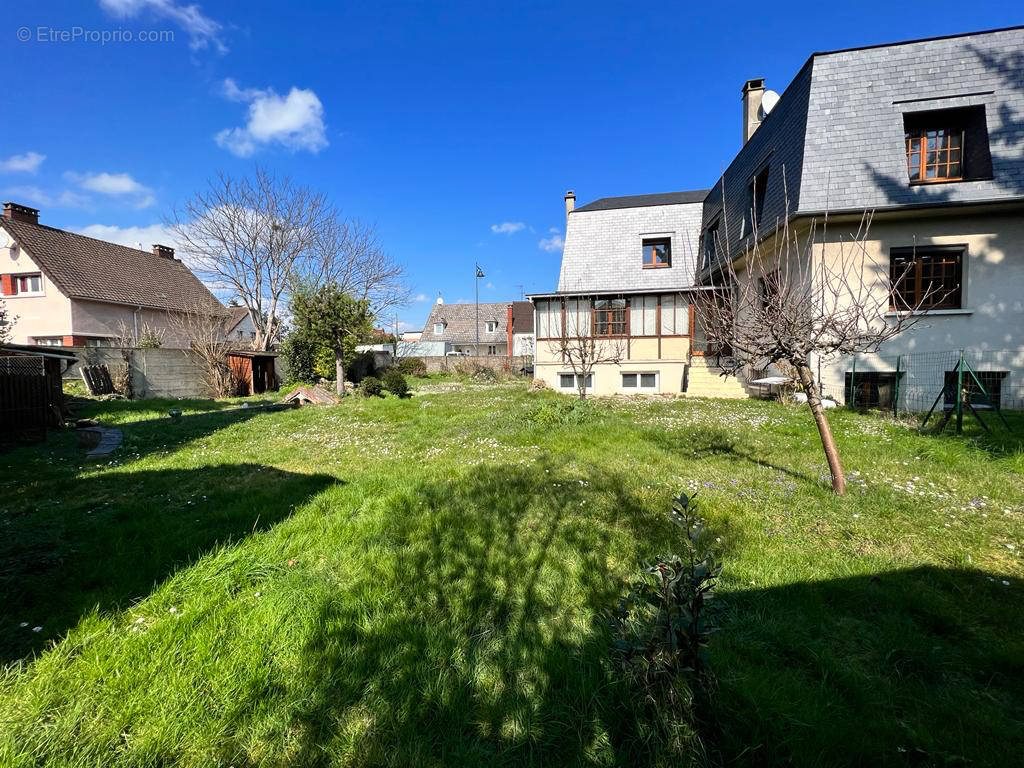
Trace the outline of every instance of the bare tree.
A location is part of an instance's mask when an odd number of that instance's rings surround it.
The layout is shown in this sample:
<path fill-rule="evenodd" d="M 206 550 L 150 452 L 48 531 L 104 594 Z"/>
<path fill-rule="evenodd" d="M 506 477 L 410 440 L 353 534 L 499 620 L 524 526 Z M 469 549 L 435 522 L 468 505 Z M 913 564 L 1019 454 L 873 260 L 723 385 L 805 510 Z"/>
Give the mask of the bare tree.
<path fill-rule="evenodd" d="M 323 194 L 293 183 L 286 177 L 279 178 L 257 166 L 252 177 L 237 179 L 223 173 L 209 181 L 206 190 L 198 192 L 186 201 L 182 209 L 173 212 L 167 223 L 185 260 L 209 283 L 238 297 L 247 310 L 257 334 L 254 347 L 267 351 L 279 338 L 287 292 L 294 280 L 307 276 L 318 268 L 317 244 L 321 233 L 337 215 Z"/>
<path fill-rule="evenodd" d="M 724 375 L 740 375 L 745 369 L 788 368 L 794 371 L 815 421 L 830 470 L 834 493 L 842 495 L 847 487 L 844 472 L 811 363 L 849 355 L 873 352 L 920 321 L 936 292 L 930 289 L 911 307 L 891 288 L 888 264 L 878 264 L 865 245 L 873 216 L 865 212 L 855 234 L 829 242 L 827 235 L 828 219 L 812 222 L 802 240 L 786 221 L 780 221 L 774 238 L 759 242 L 755 225 L 752 248 L 737 256 L 725 242 L 718 242 L 710 290 L 694 294 L 695 316 L 710 346 L 724 352 L 720 359 Z M 897 286 L 907 274 L 906 270 L 895 279 Z"/>
<path fill-rule="evenodd" d="M 588 382 L 596 366 L 606 364 L 618 365 L 626 355 L 625 335 L 627 330 L 625 301 L 621 300 L 600 300 L 592 306 L 589 299 L 568 299 L 559 335 L 555 340 L 547 342 L 551 353 L 559 355 L 564 365 L 571 369 L 580 400 L 585 399 Z M 616 301 L 622 301 L 621 307 L 616 305 Z"/>
<path fill-rule="evenodd" d="M 229 338 L 230 316 L 227 312 L 218 310 L 205 303 L 196 303 L 183 310 L 168 313 L 168 324 L 176 336 L 188 343 L 189 352 L 199 366 L 205 387 L 215 398 L 235 395 L 238 384 L 228 363 L 227 354 L 232 346 Z"/>
<path fill-rule="evenodd" d="M 0 344 L 7 343 L 10 339 L 13 327 L 18 318 L 17 316 L 11 314 L 7 308 L 5 303 L 0 299 Z"/>

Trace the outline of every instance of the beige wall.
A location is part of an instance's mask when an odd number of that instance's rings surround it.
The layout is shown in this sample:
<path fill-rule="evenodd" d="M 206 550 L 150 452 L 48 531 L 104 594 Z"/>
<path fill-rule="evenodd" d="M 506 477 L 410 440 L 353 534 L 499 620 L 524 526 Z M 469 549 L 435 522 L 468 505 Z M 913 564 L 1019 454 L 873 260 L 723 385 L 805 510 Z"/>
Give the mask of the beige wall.
<path fill-rule="evenodd" d="M 162 337 L 162 346 L 170 348 L 186 348 L 188 344 L 186 339 L 177 331 L 167 312 L 148 309 L 139 309 L 136 317 L 136 308 L 127 306 L 80 300 L 73 300 L 71 308 L 71 322 L 74 335 L 101 337 L 119 337 L 122 324 L 132 333 L 142 333 L 147 326 L 158 332 Z"/>
<path fill-rule="evenodd" d="M 35 337 L 63 336 L 71 333 L 71 303 L 44 274 L 43 277 L 43 296 L 1 296 L 11 314 L 16 316 L 11 342 L 19 344 L 30 344 Z M 37 265 L 22 248 L 13 250 L 7 246 L 9 235 L 0 229 L 0 243 L 5 244 L 0 249 L 0 274 L 17 274 L 41 272 Z"/>

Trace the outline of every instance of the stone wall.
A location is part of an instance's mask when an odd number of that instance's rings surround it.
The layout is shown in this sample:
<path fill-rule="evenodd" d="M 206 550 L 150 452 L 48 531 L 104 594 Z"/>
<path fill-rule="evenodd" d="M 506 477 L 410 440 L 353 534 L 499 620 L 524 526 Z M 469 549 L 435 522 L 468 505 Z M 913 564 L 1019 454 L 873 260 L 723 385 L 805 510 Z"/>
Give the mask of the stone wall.
<path fill-rule="evenodd" d="M 425 362 L 428 372 L 457 372 L 470 373 L 477 369 L 484 368 L 511 373 L 519 373 L 524 366 L 533 364 L 532 357 L 522 356 L 510 357 L 504 356 L 461 356 L 427 357 L 420 358 Z"/>

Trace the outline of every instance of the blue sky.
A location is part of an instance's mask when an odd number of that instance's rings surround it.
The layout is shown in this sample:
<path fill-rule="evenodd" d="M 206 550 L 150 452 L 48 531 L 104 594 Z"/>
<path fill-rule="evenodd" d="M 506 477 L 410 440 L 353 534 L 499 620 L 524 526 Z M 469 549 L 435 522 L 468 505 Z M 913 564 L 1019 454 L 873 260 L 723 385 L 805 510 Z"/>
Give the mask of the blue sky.
<path fill-rule="evenodd" d="M 562 193 L 573 187 L 581 204 L 602 196 L 704 188 L 713 183 L 740 146 L 740 85 L 750 77 L 766 77 L 768 87 L 781 92 L 811 52 L 1018 24 L 1011 5 L 932 2 L 923 8 L 889 2 L 850 4 L 532 3 L 200 2 L 197 6 L 175 0 L 39 0 L 7 6 L 0 22 L 0 64 L 6 80 L 7 112 L 0 126 L 0 196 L 41 208 L 44 223 L 147 247 L 159 237 L 161 217 L 217 171 L 243 175 L 256 163 L 327 192 L 345 212 L 376 225 L 382 244 L 405 265 L 417 301 L 398 314 L 404 326 L 421 327 L 433 299 L 473 300 L 473 262 L 485 268 L 480 300 L 501 301 L 556 287 L 564 227 Z M 170 31 L 174 41 L 100 43 L 100 34 Z"/>

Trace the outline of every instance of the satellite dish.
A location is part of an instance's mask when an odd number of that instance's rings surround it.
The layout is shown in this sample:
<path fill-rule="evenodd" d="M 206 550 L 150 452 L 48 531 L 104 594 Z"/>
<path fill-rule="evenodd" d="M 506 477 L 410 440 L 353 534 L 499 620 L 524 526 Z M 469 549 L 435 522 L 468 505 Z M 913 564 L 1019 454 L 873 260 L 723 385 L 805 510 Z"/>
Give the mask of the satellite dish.
<path fill-rule="evenodd" d="M 760 120 L 764 120 L 767 115 L 774 109 L 779 100 L 779 94 L 771 90 L 767 90 L 763 93 L 759 113 Z"/>

